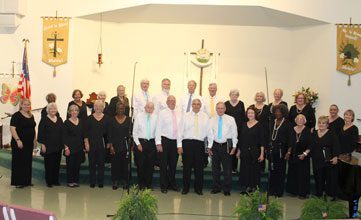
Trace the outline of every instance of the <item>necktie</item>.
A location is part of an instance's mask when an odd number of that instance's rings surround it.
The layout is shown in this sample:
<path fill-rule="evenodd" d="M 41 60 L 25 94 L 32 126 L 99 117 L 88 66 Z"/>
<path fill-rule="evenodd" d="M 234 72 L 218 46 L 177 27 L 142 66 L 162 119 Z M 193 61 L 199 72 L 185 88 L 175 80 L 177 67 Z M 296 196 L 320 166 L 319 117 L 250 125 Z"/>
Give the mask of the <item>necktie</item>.
<path fill-rule="evenodd" d="M 176 113 L 173 109 L 172 112 L 172 121 L 173 127 L 172 129 L 173 133 L 173 137 L 176 138 L 177 138 L 177 122 Z"/>
<path fill-rule="evenodd" d="M 150 140 L 151 136 L 151 126 L 150 117 L 148 114 L 147 116 L 146 120 L 147 118 L 146 125 L 146 139 L 149 140 Z"/>
<path fill-rule="evenodd" d="M 192 94 L 190 94 L 187 106 L 186 112 L 189 112 L 190 110 L 192 99 Z"/>
<path fill-rule="evenodd" d="M 223 121 L 222 116 L 220 116 L 218 122 L 218 140 L 222 139 L 222 133 Z"/>
<path fill-rule="evenodd" d="M 210 104 L 210 113 L 211 117 L 214 117 L 215 110 L 214 103 L 214 97 L 211 97 Z"/>
<path fill-rule="evenodd" d="M 200 136 L 199 135 L 199 127 L 198 118 L 198 114 L 195 114 L 194 119 L 195 119 L 194 124 L 194 132 L 196 137 Z"/>
<path fill-rule="evenodd" d="M 148 94 L 147 92 L 144 92 L 144 96 L 147 103 L 149 101 Z"/>

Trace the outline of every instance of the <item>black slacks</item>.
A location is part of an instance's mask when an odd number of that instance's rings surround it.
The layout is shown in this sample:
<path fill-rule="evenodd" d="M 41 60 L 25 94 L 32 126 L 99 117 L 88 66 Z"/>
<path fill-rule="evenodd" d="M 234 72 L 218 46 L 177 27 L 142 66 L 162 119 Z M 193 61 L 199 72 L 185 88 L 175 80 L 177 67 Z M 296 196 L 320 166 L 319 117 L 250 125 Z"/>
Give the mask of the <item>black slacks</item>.
<path fill-rule="evenodd" d="M 100 185 L 102 185 L 104 181 L 104 173 L 105 153 L 105 149 L 103 148 L 95 148 L 88 153 L 89 165 L 89 172 L 90 172 L 89 176 L 90 180 L 90 184 L 95 184 L 96 182 Z"/>
<path fill-rule="evenodd" d="M 67 179 L 67 183 L 79 183 L 79 176 L 81 161 L 81 159 L 83 152 L 82 150 L 77 152 L 72 153 L 68 156 L 66 156 L 66 163 Z"/>
<path fill-rule="evenodd" d="M 177 145 L 177 141 L 175 140 L 169 139 L 165 137 L 162 137 L 161 140 L 162 146 L 164 151 L 158 154 L 160 159 L 160 185 L 161 189 L 176 188 L 177 186 L 175 178 L 177 164 L 178 160 Z"/>
<path fill-rule="evenodd" d="M 270 164 L 270 168 L 272 167 L 269 172 L 270 172 L 269 192 L 272 196 L 273 195 L 280 197 L 283 196 L 285 185 L 286 164 L 286 161 L 282 154 L 282 158 L 280 158 L 278 154 L 277 154 L 273 156 L 272 160 L 273 165 L 271 166 Z"/>
<path fill-rule="evenodd" d="M 113 183 L 123 181 L 125 184 L 127 180 L 128 171 L 128 168 L 129 158 L 127 158 L 127 150 L 125 150 L 123 151 L 117 152 L 113 155 L 111 157 L 111 175 Z"/>
<path fill-rule="evenodd" d="M 139 139 L 140 143 L 142 146 L 142 151 L 141 153 L 138 149 L 136 145 L 135 147 L 135 151 L 137 159 L 137 166 L 138 184 L 140 188 L 151 188 L 152 186 L 152 182 L 154 169 L 154 165 L 156 156 L 156 149 L 155 140 L 153 139 L 148 140 L 144 139 Z"/>
<path fill-rule="evenodd" d="M 183 190 L 185 191 L 189 191 L 191 181 L 191 177 L 192 167 L 194 170 L 194 178 L 195 176 L 194 187 L 195 191 L 202 191 L 203 189 L 203 180 L 204 158 L 204 154 L 205 150 L 204 143 L 203 141 L 193 140 L 183 140 L 182 144 L 183 148 L 183 153 L 182 157 L 183 161 Z"/>
<path fill-rule="evenodd" d="M 44 156 L 45 178 L 46 182 L 49 185 L 59 184 L 59 174 L 61 155 L 61 151 L 60 151 L 52 153 L 46 154 Z"/>
<path fill-rule="evenodd" d="M 316 196 L 320 197 L 320 195 L 321 197 L 325 191 L 328 196 L 334 197 L 337 196 L 337 176 L 334 174 L 337 170 L 337 165 L 330 165 L 314 170 L 314 174 L 316 191 Z"/>
<path fill-rule="evenodd" d="M 212 167 L 213 185 L 213 189 L 216 190 L 220 190 L 223 188 L 224 193 L 225 192 L 231 192 L 232 177 L 231 156 L 228 151 L 227 143 L 225 143 L 221 144 L 214 142 L 212 149 L 213 154 L 212 159 Z M 221 170 L 221 165 L 223 169 L 223 173 L 224 181 L 222 186 L 221 182 L 220 177 L 222 173 Z"/>

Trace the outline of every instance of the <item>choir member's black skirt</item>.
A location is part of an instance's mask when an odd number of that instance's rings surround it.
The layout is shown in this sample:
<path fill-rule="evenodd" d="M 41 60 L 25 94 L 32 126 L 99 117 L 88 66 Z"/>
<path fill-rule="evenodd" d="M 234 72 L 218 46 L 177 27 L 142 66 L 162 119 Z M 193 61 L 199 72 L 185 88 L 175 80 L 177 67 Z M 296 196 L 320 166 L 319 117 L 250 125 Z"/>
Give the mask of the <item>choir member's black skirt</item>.
<path fill-rule="evenodd" d="M 303 197 L 305 197 L 310 194 L 310 162 L 309 158 L 305 158 L 304 160 L 300 160 L 297 158 L 291 158 L 288 163 L 288 170 L 287 179 L 286 192 L 295 195 Z"/>

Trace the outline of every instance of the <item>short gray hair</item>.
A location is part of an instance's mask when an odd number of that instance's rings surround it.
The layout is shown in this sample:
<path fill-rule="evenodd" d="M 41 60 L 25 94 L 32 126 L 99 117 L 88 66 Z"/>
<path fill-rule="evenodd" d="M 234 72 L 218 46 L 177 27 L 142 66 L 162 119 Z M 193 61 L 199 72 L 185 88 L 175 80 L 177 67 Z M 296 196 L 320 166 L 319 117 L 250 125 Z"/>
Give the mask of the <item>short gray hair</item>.
<path fill-rule="evenodd" d="M 52 102 L 48 104 L 46 108 L 46 112 L 49 113 L 50 108 L 56 108 L 54 109 L 58 110 L 57 106 L 55 102 Z"/>

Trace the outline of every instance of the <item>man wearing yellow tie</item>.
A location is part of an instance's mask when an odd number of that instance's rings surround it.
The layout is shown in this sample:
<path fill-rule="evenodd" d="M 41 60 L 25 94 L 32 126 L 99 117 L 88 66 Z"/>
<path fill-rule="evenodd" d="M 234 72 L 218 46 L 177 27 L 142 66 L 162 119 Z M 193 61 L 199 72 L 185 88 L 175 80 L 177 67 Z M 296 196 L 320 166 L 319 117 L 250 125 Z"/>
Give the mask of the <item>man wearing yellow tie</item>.
<path fill-rule="evenodd" d="M 203 195 L 202 189 L 203 189 L 203 163 L 205 148 L 205 139 L 212 144 L 213 142 L 209 117 L 202 111 L 200 111 L 202 105 L 200 99 L 194 99 L 192 102 L 192 110 L 189 112 L 184 114 L 181 122 L 180 137 L 181 142 L 178 143 L 178 153 L 182 154 L 183 162 L 183 187 L 182 194 L 184 195 L 189 192 L 191 179 L 191 175 L 192 167 L 194 170 L 194 177 L 195 175 L 194 187 L 195 193 L 199 195 Z"/>

